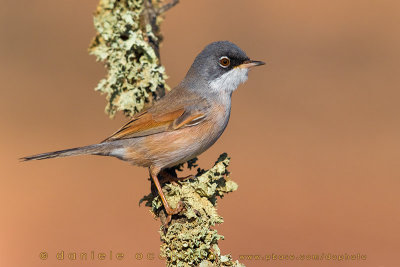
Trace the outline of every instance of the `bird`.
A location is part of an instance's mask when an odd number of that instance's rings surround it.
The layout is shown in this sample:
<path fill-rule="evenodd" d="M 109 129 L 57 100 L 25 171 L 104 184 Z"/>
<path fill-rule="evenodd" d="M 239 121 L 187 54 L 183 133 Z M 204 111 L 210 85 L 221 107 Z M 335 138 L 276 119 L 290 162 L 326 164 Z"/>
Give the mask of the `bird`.
<path fill-rule="evenodd" d="M 240 84 L 245 82 L 248 78 L 249 68 L 264 65 L 262 61 L 251 60 L 241 48 L 229 41 L 217 41 L 207 45 L 196 57 L 183 80 L 177 86 L 147 109 L 136 114 L 124 125 L 110 136 L 99 143 L 86 146 L 27 156 L 19 160 L 26 161 L 81 155 L 98 155 L 115 157 L 135 165 L 148 168 L 150 175 L 161 199 L 169 221 L 172 215 L 177 214 L 183 209 L 183 203 L 179 202 L 176 208 L 172 208 L 168 203 L 164 194 L 158 177 L 168 178 L 167 169 L 196 157 L 212 146 L 223 133 L 229 121 L 231 110 L 231 100 L 232 94 Z"/>

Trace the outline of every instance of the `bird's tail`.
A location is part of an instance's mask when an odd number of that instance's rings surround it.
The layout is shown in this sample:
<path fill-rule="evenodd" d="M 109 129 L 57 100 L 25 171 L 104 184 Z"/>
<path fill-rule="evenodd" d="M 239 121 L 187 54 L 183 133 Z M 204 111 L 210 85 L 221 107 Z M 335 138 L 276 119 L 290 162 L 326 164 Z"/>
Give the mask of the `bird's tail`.
<path fill-rule="evenodd" d="M 36 155 L 28 156 L 20 158 L 21 161 L 40 160 L 59 157 L 64 157 L 80 155 L 87 155 L 91 154 L 96 155 L 105 155 L 105 151 L 107 147 L 107 143 L 99 143 L 101 144 L 97 144 L 86 146 L 68 149 L 45 153 L 38 154 Z"/>

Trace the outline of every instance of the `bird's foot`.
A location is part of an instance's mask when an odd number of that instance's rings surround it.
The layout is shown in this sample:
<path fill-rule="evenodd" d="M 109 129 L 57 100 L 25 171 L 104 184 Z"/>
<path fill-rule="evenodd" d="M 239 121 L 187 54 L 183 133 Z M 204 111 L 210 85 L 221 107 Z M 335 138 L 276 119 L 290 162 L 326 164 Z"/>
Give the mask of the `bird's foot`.
<path fill-rule="evenodd" d="M 163 224 L 164 225 L 164 229 L 167 229 L 169 224 L 170 223 L 172 219 L 172 215 L 175 215 L 179 213 L 184 209 L 184 205 L 182 201 L 179 201 L 177 207 L 174 209 L 170 208 L 169 206 L 164 208 L 167 214 L 167 217 Z"/>
<path fill-rule="evenodd" d="M 185 181 L 183 180 L 191 179 L 195 178 L 195 175 L 190 175 L 183 177 L 176 177 L 172 175 L 167 172 L 162 172 L 161 177 L 162 175 L 162 178 L 160 182 L 162 184 L 169 182 L 174 185 L 178 185 L 178 182 Z"/>

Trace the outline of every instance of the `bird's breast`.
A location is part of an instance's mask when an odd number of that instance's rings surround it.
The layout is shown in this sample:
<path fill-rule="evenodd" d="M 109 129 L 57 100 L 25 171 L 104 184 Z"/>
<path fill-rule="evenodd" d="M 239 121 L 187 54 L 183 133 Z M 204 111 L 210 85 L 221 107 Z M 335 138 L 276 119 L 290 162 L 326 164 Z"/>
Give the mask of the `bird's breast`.
<path fill-rule="evenodd" d="M 214 104 L 210 110 L 209 118 L 210 134 L 214 136 L 212 137 L 218 138 L 222 134 L 226 127 L 228 123 L 230 116 L 230 100 L 228 104 L 223 102 Z"/>
<path fill-rule="evenodd" d="M 230 114 L 230 105 L 218 102 L 210 105 L 206 113 L 206 117 L 201 123 L 175 130 L 147 136 L 145 137 L 135 138 L 135 142 L 128 151 L 130 155 L 129 157 L 137 160 L 132 160 L 132 162 L 142 161 L 137 165 L 148 166 L 157 166 L 161 168 L 170 167 L 182 163 L 199 155 L 206 150 L 216 142 L 226 128 Z"/>

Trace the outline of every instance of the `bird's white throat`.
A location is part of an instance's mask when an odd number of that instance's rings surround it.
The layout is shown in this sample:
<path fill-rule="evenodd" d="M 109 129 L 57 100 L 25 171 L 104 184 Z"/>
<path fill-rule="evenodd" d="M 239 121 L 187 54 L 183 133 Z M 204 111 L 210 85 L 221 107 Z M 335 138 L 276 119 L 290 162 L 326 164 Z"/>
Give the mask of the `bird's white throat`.
<path fill-rule="evenodd" d="M 247 80 L 248 76 L 248 69 L 246 68 L 240 68 L 236 67 L 238 68 L 234 68 L 221 76 L 213 80 L 209 83 L 210 86 L 214 91 L 219 92 L 224 91 L 228 93 L 232 93 L 239 85 L 239 84 L 243 83 Z"/>

